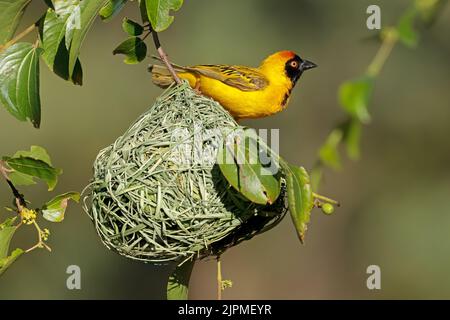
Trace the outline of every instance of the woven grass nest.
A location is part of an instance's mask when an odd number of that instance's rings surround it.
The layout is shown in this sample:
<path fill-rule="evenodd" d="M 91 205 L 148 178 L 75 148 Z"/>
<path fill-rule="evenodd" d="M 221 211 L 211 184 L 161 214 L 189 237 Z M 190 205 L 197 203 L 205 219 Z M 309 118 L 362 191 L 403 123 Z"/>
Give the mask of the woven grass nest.
<path fill-rule="evenodd" d="M 224 139 L 219 134 L 239 127 L 229 113 L 213 100 L 197 94 L 185 83 L 168 89 L 159 97 L 151 108 L 146 112 L 121 136 L 112 144 L 99 152 L 93 167 L 93 176 L 84 205 L 86 211 L 90 216 L 103 243 L 109 248 L 129 258 L 149 262 L 178 261 L 192 257 L 199 258 L 220 255 L 228 248 L 267 230 L 276 225 L 287 212 L 284 189 L 275 204 L 263 206 L 249 202 L 227 183 L 215 161 L 218 145 Z M 198 149 L 203 151 L 199 156 Z"/>

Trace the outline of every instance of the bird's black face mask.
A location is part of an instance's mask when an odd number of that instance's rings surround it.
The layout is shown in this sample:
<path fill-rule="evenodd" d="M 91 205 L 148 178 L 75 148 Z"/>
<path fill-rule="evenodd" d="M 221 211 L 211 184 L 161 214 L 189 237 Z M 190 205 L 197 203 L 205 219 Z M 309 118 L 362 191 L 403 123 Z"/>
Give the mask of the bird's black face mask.
<path fill-rule="evenodd" d="M 285 66 L 285 70 L 286 74 L 291 80 L 293 84 L 294 86 L 300 77 L 304 71 L 317 67 L 318 66 L 314 63 L 310 61 L 306 60 L 302 60 L 299 56 L 295 56 L 295 57 L 287 61 Z"/>

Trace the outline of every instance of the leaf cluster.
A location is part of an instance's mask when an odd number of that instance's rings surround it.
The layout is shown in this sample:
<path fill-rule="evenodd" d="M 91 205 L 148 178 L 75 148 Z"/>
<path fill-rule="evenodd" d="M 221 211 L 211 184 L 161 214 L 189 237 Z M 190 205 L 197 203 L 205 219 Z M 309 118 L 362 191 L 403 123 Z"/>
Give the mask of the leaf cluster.
<path fill-rule="evenodd" d="M 289 164 L 269 148 L 265 142 L 260 139 L 254 129 L 247 128 L 229 134 L 220 147 L 217 156 L 217 161 L 222 173 L 232 187 L 238 191 L 251 202 L 264 205 L 272 205 L 280 195 L 282 184 L 285 184 L 287 191 L 287 200 L 290 214 L 300 240 L 303 244 L 312 209 L 316 206 L 321 207 L 323 202 L 337 203 L 333 200 L 316 195 L 312 191 L 309 175 L 304 168 Z"/>
<path fill-rule="evenodd" d="M 14 198 L 13 203 L 13 207 L 6 207 L 8 211 L 14 212 L 14 216 L 5 220 L 0 226 L 0 275 L 20 256 L 37 248 L 44 248 L 51 249 L 44 243 L 48 238 L 50 231 L 47 229 L 42 230 L 37 221 L 37 216 L 40 215 L 46 220 L 52 222 L 61 222 L 64 218 L 65 212 L 67 208 L 69 200 L 79 201 L 81 195 L 77 192 L 68 192 L 54 197 L 38 208 L 32 209 L 28 209 L 29 203 L 17 189 L 17 186 L 25 186 L 35 184 L 37 179 L 46 183 L 49 191 L 52 191 L 56 186 L 58 180 L 58 176 L 62 173 L 61 169 L 53 167 L 51 160 L 47 152 L 44 148 L 37 146 L 32 146 L 30 150 L 18 151 L 12 156 L 4 156 L 0 162 L 0 169 L 13 192 Z M 37 232 L 39 241 L 36 245 L 27 250 L 18 248 L 9 253 L 9 248 L 11 240 L 17 230 L 21 227 L 33 224 Z"/>
<path fill-rule="evenodd" d="M 169 14 L 171 10 L 176 11 L 182 6 L 183 0 L 144 0 L 138 1 L 116 0 L 44 0 L 47 8 L 42 14 L 39 20 L 22 32 L 16 35 L 17 28 L 23 15 L 31 0 L 5 0 L 0 2 L 0 103 L 17 119 L 21 121 L 29 120 L 37 129 L 41 124 L 40 71 L 40 60 L 42 59 L 51 71 L 63 79 L 82 86 L 83 80 L 83 71 L 80 55 L 82 44 L 98 15 L 103 21 L 109 21 L 119 13 L 129 2 L 137 4 L 142 16 L 144 26 L 125 18 L 122 27 L 129 37 L 113 51 L 113 54 L 124 54 L 126 63 L 132 64 L 140 62 L 146 57 L 147 48 L 143 40 L 153 30 L 157 32 L 167 29 L 173 21 L 174 17 Z M 37 29 L 37 36 L 35 42 L 22 42 L 21 38 Z M 147 33 L 141 38 L 144 31 Z"/>
<path fill-rule="evenodd" d="M 349 158 L 353 160 L 359 159 L 362 127 L 370 122 L 369 103 L 372 96 L 375 81 L 396 43 L 400 42 L 410 48 L 417 46 L 419 38 L 419 30 L 430 26 L 446 1 L 442 0 L 414 0 L 402 15 L 396 25 L 384 28 L 379 35 L 381 42 L 380 48 L 364 74 L 358 78 L 342 83 L 338 91 L 338 101 L 346 115 L 346 119 L 340 123 L 332 130 L 319 150 L 318 155 L 319 159 L 312 172 L 312 182 L 314 191 L 318 188 L 321 179 L 323 167 L 327 167 L 340 170 L 342 161 L 339 150 L 339 146 L 343 145 Z"/>

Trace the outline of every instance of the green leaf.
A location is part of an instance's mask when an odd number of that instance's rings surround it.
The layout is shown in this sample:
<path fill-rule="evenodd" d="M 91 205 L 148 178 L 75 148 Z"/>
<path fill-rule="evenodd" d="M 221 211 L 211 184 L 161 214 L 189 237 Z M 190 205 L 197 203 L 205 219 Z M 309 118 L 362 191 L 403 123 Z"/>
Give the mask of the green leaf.
<path fill-rule="evenodd" d="M 13 251 L 12 251 L 11 255 L 8 256 L 2 259 L 0 259 L 0 275 L 2 275 L 11 265 L 14 262 L 24 253 L 25 253 L 22 249 L 18 248 Z"/>
<path fill-rule="evenodd" d="M 319 151 L 319 157 L 322 163 L 332 168 L 337 169 L 341 168 L 341 162 L 338 150 L 338 147 L 343 138 L 343 134 L 341 129 L 334 129 L 329 135 L 326 140 L 324 144 Z"/>
<path fill-rule="evenodd" d="M 190 277 L 196 260 L 189 260 L 185 262 L 180 266 L 177 266 L 175 270 L 169 277 L 167 287 L 167 300 L 188 300 L 188 289 Z"/>
<path fill-rule="evenodd" d="M 70 192 L 57 196 L 45 204 L 42 209 L 43 217 L 47 220 L 51 222 L 61 222 L 64 218 L 64 216 L 69 200 L 73 200 L 78 203 L 80 199 L 80 194 L 77 192 Z"/>
<path fill-rule="evenodd" d="M 418 33 L 414 29 L 415 18 L 416 18 L 418 11 L 414 8 L 409 9 L 401 18 L 397 26 L 397 30 L 399 38 L 402 42 L 404 44 L 409 47 L 415 47 L 418 42 Z"/>
<path fill-rule="evenodd" d="M 37 146 L 31 146 L 30 151 L 18 151 L 14 154 L 13 158 L 28 157 L 32 158 L 36 160 L 40 160 L 44 162 L 50 166 L 52 166 L 50 157 L 45 149 L 41 147 Z M 31 185 L 36 184 L 34 177 L 17 171 L 13 171 L 13 172 L 9 174 L 9 178 L 13 183 L 13 184 L 18 186 L 21 185 Z"/>
<path fill-rule="evenodd" d="M 8 175 L 8 176 L 11 182 L 16 186 L 27 186 L 36 184 L 36 182 L 34 179 L 34 177 L 20 172 L 14 171 Z"/>
<path fill-rule="evenodd" d="M 119 13 L 123 8 L 127 2 L 127 0 L 109 0 L 107 4 L 103 7 L 100 9 L 99 14 L 102 20 L 107 21 L 111 19 Z"/>
<path fill-rule="evenodd" d="M 0 3 L 0 45 L 2 45 L 9 41 L 14 35 L 25 10 L 27 6 L 32 0 L 2 0 Z"/>
<path fill-rule="evenodd" d="M 0 259 L 4 258 L 8 255 L 10 242 L 14 234 L 17 229 L 17 226 L 13 226 L 12 227 L 10 219 L 8 223 L 3 223 L 0 227 Z"/>
<path fill-rule="evenodd" d="M 142 26 L 136 22 L 133 21 L 127 18 L 124 18 L 123 21 L 122 26 L 123 30 L 131 36 L 138 36 L 142 34 L 144 30 L 143 26 Z"/>
<path fill-rule="evenodd" d="M 72 74 L 71 79 L 71 80 L 75 85 L 79 85 L 81 86 L 83 82 L 83 73 L 81 63 L 79 59 L 77 59 L 76 62 L 75 67 Z"/>
<path fill-rule="evenodd" d="M 45 162 L 41 160 L 37 160 L 29 157 L 21 157 L 15 158 L 7 157 L 3 157 L 3 159 L 10 167 L 16 171 L 29 176 L 36 177 L 46 182 L 48 186 L 49 191 L 53 190 L 57 183 L 58 177 L 62 172 L 62 170 L 54 168 Z"/>
<path fill-rule="evenodd" d="M 69 75 L 69 52 L 66 44 L 67 40 L 66 35 L 73 36 L 74 26 L 71 22 L 74 21 L 75 15 L 75 11 L 70 11 L 71 8 L 75 7 L 79 4 L 78 0 L 65 1 L 59 0 L 56 3 L 56 10 L 48 9 L 45 15 L 39 22 L 39 32 L 41 45 L 44 50 L 43 59 L 51 70 L 56 74 L 65 80 L 70 80 L 75 84 L 82 85 L 82 70 L 80 61 L 77 60 L 72 76 Z"/>
<path fill-rule="evenodd" d="M 344 125 L 343 132 L 344 137 L 343 138 L 346 145 L 347 154 L 350 159 L 354 160 L 358 160 L 360 156 L 360 142 L 361 138 L 362 124 L 356 119 L 352 119 Z"/>
<path fill-rule="evenodd" d="M 37 129 L 40 125 L 41 116 L 40 109 L 41 111 L 39 88 L 39 57 L 42 52 L 42 48 L 37 48 L 29 43 L 17 43 L 0 53 L 0 73 L 2 76 L 0 79 L 0 100 L 7 110 L 20 121 L 25 121 L 28 117 Z"/>
<path fill-rule="evenodd" d="M 280 194 L 281 186 L 281 180 L 278 168 L 268 168 L 261 163 L 260 154 L 262 152 L 268 154 L 266 149 L 260 144 L 258 139 L 254 130 L 244 130 L 235 135 L 230 135 L 233 141 L 226 141 L 220 146 L 217 156 L 217 161 L 222 173 L 228 182 L 247 199 L 255 203 L 262 204 L 270 204 L 274 203 Z M 269 161 L 273 164 L 276 163 L 273 158 Z"/>
<path fill-rule="evenodd" d="M 133 37 L 128 39 L 123 42 L 115 49 L 114 48 L 113 54 L 122 54 L 126 56 L 124 62 L 128 64 L 136 64 L 140 62 L 146 58 L 147 48 L 144 42 L 140 38 L 136 37 Z"/>
<path fill-rule="evenodd" d="M 366 123 L 370 121 L 370 116 L 368 112 L 368 104 L 371 94 L 373 86 L 373 78 L 367 76 L 356 80 L 346 82 L 341 85 L 339 89 L 339 101 L 341 105 L 348 114 L 358 119 L 363 123 Z"/>
<path fill-rule="evenodd" d="M 69 50 L 72 39 L 75 30 L 80 28 L 80 11 L 81 13 L 80 4 L 80 0 L 54 0 L 54 12 L 61 21 L 64 21 L 64 25 L 61 31 L 64 32 L 65 47 Z"/>
<path fill-rule="evenodd" d="M 80 6 L 80 28 L 74 30 L 71 42 L 70 44 L 68 69 L 69 71 L 69 76 L 72 78 L 76 69 L 77 62 L 80 52 L 82 44 L 88 32 L 99 12 L 101 8 L 107 4 L 108 0 L 91 0 L 87 1 L 81 1 Z"/>
<path fill-rule="evenodd" d="M 15 221 L 17 220 L 17 216 L 12 217 L 8 218 L 4 221 L 4 222 L 0 224 L 0 230 L 1 230 L 6 227 L 9 227 L 14 226 Z M 11 210 L 14 212 L 15 212 L 15 210 Z"/>
<path fill-rule="evenodd" d="M 180 9 L 183 3 L 183 0 L 146 0 L 146 5 L 148 17 L 154 31 L 159 32 L 163 31 L 168 28 L 173 21 L 174 17 L 170 15 L 170 10 L 177 11 Z"/>
<path fill-rule="evenodd" d="M 304 242 L 305 235 L 310 218 L 311 212 L 314 205 L 314 201 L 310 181 L 308 174 L 304 168 L 288 165 L 283 168 L 285 172 L 286 183 L 288 199 L 288 207 L 299 238 L 302 243 Z"/>
<path fill-rule="evenodd" d="M 50 166 L 52 166 L 51 160 L 50 157 L 45 149 L 39 146 L 34 146 L 34 145 L 30 147 L 30 151 L 18 151 L 14 154 L 13 158 L 25 157 L 29 157 L 38 160 L 40 160 L 46 163 Z"/>

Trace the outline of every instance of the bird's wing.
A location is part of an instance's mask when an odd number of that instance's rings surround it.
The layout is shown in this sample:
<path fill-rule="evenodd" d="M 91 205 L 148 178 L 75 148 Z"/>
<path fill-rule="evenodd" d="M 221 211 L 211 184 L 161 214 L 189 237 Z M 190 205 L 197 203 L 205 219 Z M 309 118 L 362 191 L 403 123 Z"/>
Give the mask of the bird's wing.
<path fill-rule="evenodd" d="M 239 89 L 243 91 L 257 91 L 263 89 L 268 85 L 268 81 L 265 76 L 256 70 L 255 69 L 243 66 L 215 65 L 200 65 L 192 67 L 185 67 L 185 69 L 203 75 L 203 76 L 218 80 L 228 85 Z"/>

